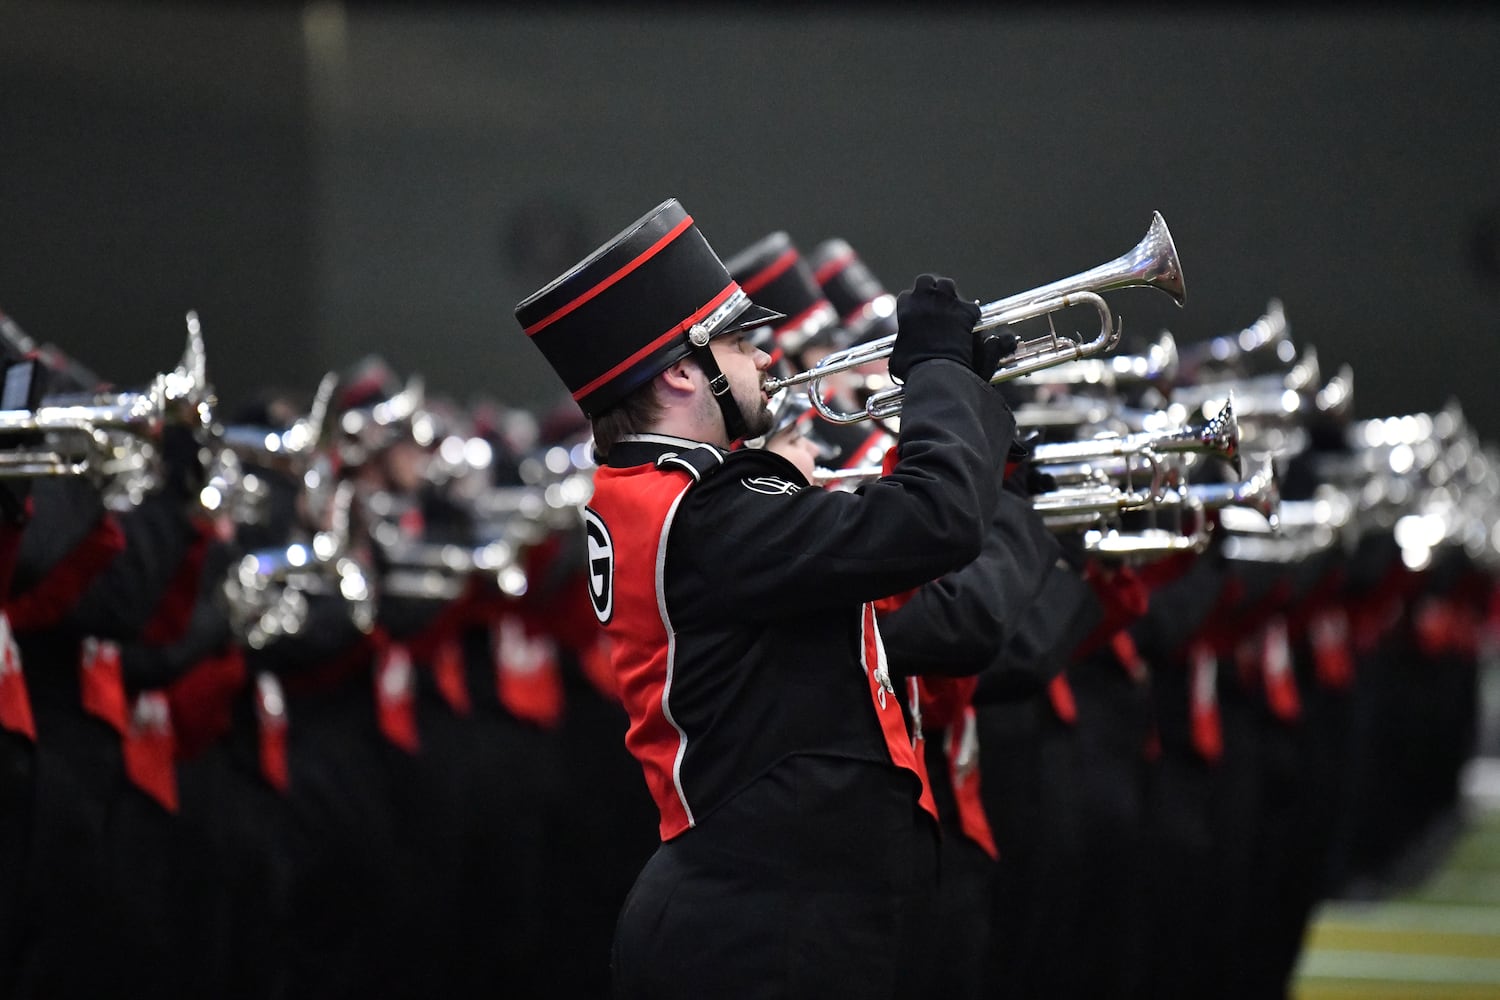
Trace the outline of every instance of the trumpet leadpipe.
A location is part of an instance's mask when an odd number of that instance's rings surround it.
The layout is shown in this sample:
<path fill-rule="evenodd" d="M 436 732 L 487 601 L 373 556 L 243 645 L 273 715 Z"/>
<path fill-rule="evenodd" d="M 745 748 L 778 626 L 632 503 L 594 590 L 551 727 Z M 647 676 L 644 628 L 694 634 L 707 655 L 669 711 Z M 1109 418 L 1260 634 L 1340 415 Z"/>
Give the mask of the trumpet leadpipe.
<path fill-rule="evenodd" d="M 1054 490 L 1032 495 L 1032 508 L 1047 521 L 1060 520 L 1082 515 L 1115 513 L 1150 508 L 1157 502 L 1151 494 L 1123 490 L 1112 487 L 1099 488 L 1074 488 Z"/>

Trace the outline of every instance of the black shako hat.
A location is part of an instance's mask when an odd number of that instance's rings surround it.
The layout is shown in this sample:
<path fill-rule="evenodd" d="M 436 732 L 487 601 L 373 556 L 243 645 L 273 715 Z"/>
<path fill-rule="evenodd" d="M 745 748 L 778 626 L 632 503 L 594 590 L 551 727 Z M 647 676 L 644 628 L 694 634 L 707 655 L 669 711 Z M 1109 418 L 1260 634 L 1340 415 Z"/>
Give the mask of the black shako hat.
<path fill-rule="evenodd" d="M 896 332 L 895 297 L 890 294 L 848 243 L 841 239 L 830 239 L 818 245 L 809 256 L 809 265 L 822 292 L 834 306 L 854 343 L 864 343 Z"/>
<path fill-rule="evenodd" d="M 797 356 L 810 346 L 819 345 L 837 349 L 848 344 L 835 307 L 820 290 L 810 267 L 786 232 L 773 232 L 727 260 L 726 266 L 730 273 L 756 302 L 784 315 L 775 325 L 775 343 L 788 355 Z"/>
<path fill-rule="evenodd" d="M 756 305 L 729 274 L 678 200 L 669 199 L 636 221 L 576 265 L 515 306 L 516 320 L 564 381 L 580 408 L 591 418 L 605 412 L 638 387 L 695 350 L 706 349 L 711 338 L 777 319 L 778 314 Z"/>

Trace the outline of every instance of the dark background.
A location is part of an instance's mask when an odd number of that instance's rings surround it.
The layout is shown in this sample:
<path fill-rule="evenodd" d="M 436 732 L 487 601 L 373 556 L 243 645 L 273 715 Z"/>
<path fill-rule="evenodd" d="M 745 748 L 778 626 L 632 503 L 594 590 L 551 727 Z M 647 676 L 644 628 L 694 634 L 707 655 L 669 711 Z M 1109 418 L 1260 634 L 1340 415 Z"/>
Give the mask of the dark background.
<path fill-rule="evenodd" d="M 1129 336 L 1169 328 L 1184 343 L 1249 324 L 1272 296 L 1283 298 L 1297 341 L 1317 346 L 1326 372 L 1352 361 L 1359 416 L 1434 409 L 1455 395 L 1487 438 L 1500 433 L 1500 399 L 1491 387 L 1500 317 L 1500 18 L 1478 7 L 1389 7 L 1359 10 L 1104 8 L 1080 5 L 899 6 L 336 4 L 217 5 L 0 0 L 0 307 L 37 339 L 54 341 L 124 387 L 176 363 L 187 309 L 201 313 L 214 383 L 231 405 L 265 384 L 309 392 L 322 372 L 378 351 L 402 372 L 423 372 L 430 391 L 540 406 L 562 389 L 513 323 L 514 303 L 663 198 L 679 197 L 722 257 L 781 227 L 807 249 L 826 236 L 847 237 L 894 290 L 926 268 L 955 275 L 966 294 L 988 300 L 1085 269 L 1129 249 L 1158 209 L 1172 226 L 1190 291 L 1184 310 L 1145 290 L 1111 297 Z"/>

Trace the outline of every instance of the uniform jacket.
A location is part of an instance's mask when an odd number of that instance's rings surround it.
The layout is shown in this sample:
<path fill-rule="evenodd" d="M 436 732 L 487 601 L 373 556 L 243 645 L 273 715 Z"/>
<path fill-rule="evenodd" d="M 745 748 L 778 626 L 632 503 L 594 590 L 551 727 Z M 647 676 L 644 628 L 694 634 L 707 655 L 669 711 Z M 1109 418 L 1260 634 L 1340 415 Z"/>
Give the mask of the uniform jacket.
<path fill-rule="evenodd" d="M 611 634 L 614 664 L 631 722 L 626 744 L 641 763 L 662 817 L 660 835 L 667 841 L 696 824 L 777 762 L 803 753 L 910 767 L 911 752 L 869 603 L 938 578 L 975 558 L 995 499 L 1013 422 L 1000 397 L 968 369 L 946 360 L 917 364 L 908 380 L 899 460 L 893 474 L 855 494 L 816 490 L 782 457 L 758 450 L 728 452 L 669 437 L 645 435 L 617 444 L 596 477 L 595 494 L 585 518 L 589 537 L 590 587 L 596 612 Z"/>

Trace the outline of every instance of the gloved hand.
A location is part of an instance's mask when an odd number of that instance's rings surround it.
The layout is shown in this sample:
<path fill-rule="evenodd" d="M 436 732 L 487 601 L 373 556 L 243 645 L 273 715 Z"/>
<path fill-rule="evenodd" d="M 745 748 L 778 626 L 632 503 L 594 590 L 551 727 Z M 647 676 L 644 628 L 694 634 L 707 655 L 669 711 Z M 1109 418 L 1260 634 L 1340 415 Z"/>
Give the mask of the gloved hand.
<path fill-rule="evenodd" d="M 1051 476 L 1039 470 L 1032 460 L 1032 446 L 1040 440 L 1040 432 L 1032 431 L 1026 437 L 1013 440 L 1008 454 L 1002 487 L 1010 492 L 1028 499 L 1040 493 L 1049 492 L 1057 488 L 1056 480 Z"/>
<path fill-rule="evenodd" d="M 975 365 L 977 339 L 972 329 L 981 316 L 978 304 L 959 298 L 954 281 L 924 273 L 915 280 L 913 288 L 900 293 L 897 300 L 898 333 L 888 363 L 890 375 L 904 380 L 913 366 L 923 361 L 937 359 L 953 360 L 973 369 Z"/>
<path fill-rule="evenodd" d="M 1015 334 L 1008 332 L 999 332 L 989 330 L 975 334 L 975 352 L 972 367 L 982 378 L 990 379 L 999 365 L 1000 360 L 1015 352 L 1018 340 Z"/>

